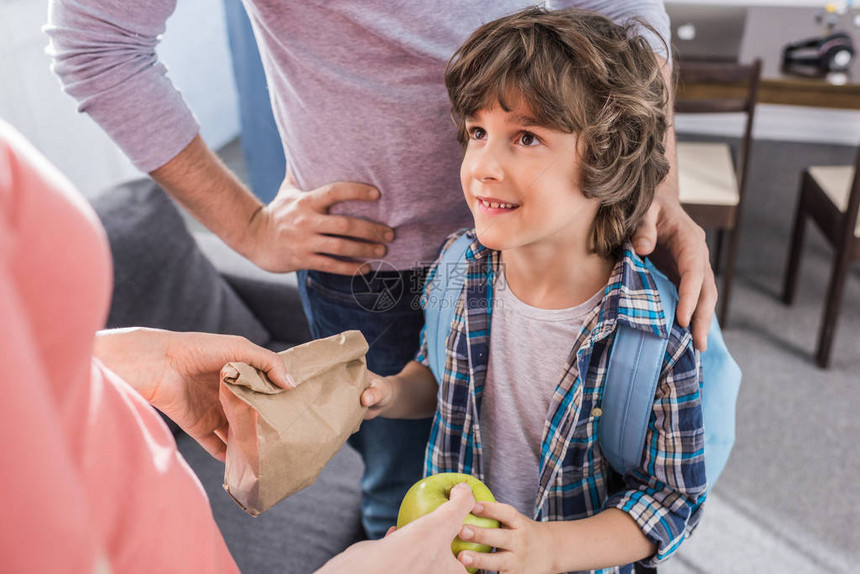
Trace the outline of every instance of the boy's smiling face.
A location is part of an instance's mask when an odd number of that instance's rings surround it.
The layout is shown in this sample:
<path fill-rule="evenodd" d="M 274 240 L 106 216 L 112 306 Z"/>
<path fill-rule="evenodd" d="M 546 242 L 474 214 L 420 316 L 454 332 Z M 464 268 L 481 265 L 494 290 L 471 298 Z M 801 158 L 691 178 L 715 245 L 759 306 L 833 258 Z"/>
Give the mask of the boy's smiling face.
<path fill-rule="evenodd" d="M 461 168 L 461 182 L 466 200 L 472 212 L 478 237 L 482 244 L 497 251 L 529 247 L 567 251 L 572 249 L 588 251 L 591 228 L 599 205 L 597 200 L 585 198 L 580 188 L 581 174 L 576 135 L 538 124 L 521 97 L 509 112 L 497 104 L 480 110 L 465 120 L 469 138 Z"/>

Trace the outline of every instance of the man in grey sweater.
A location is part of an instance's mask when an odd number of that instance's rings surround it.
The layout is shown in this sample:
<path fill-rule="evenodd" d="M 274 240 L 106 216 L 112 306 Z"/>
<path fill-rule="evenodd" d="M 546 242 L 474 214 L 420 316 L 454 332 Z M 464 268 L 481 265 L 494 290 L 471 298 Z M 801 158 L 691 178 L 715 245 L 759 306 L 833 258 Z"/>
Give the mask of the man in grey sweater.
<path fill-rule="evenodd" d="M 289 169 L 276 199 L 264 206 L 218 159 L 200 138 L 196 119 L 168 78 L 154 51 L 176 0 L 50 0 L 48 31 L 55 70 L 65 88 L 122 148 L 130 159 L 231 247 L 264 269 L 276 272 L 299 271 L 300 287 L 313 335 L 319 337 L 358 327 L 371 343 L 368 367 L 382 376 L 398 372 L 417 350 L 423 318 L 416 304 L 422 273 L 448 234 L 469 224 L 469 213 L 460 193 L 458 175 L 461 155 L 442 78 L 445 65 L 456 48 L 478 25 L 531 3 L 523 0 L 412 2 L 290 2 L 275 0 L 246 0 L 265 68 L 274 111 Z M 372 539 L 381 536 L 395 520 L 400 498 L 420 474 L 430 421 L 399 421 L 378 419 L 365 424 L 351 442 L 365 459 L 362 511 L 365 530 Z M 686 216 L 677 200 L 677 174 L 672 170 L 634 243 L 641 254 L 650 253 L 658 239 L 674 258 L 681 278 L 678 318 L 683 325 L 691 321 L 697 345 L 703 349 L 717 296 L 702 230 Z M 639 16 L 668 40 L 668 20 L 661 1 L 653 0 L 553 2 L 554 9 L 570 5 L 598 11 L 620 21 Z M 654 50 L 667 59 L 664 43 L 648 32 Z M 674 134 L 667 141 L 668 154 L 674 158 Z"/>

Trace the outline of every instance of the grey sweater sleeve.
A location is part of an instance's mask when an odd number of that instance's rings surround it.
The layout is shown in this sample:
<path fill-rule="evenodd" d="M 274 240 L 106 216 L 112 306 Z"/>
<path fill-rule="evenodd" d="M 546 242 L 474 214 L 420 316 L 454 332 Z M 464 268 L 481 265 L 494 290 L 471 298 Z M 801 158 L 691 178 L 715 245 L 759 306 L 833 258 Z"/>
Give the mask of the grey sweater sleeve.
<path fill-rule="evenodd" d="M 43 28 L 50 38 L 48 52 L 53 59 L 52 69 L 60 78 L 64 91 L 77 100 L 79 111 L 88 113 L 122 149 L 140 171 L 148 172 L 162 166 L 179 153 L 197 133 L 200 126 L 180 94 L 167 77 L 167 69 L 157 58 L 156 47 L 165 28 L 165 22 L 175 9 L 175 0 L 49 0 L 48 24 Z"/>
<path fill-rule="evenodd" d="M 59 76 L 65 91 L 78 101 L 78 110 L 89 114 L 123 150 L 139 169 L 149 172 L 163 165 L 178 154 L 198 132 L 198 123 L 179 93 L 167 77 L 165 66 L 157 60 L 156 48 L 167 19 L 175 8 L 176 0 L 50 0 L 48 25 L 44 28 L 50 39 L 48 51 L 53 58 L 52 70 Z M 552 8 L 575 6 L 602 13 L 622 23 L 638 16 L 648 22 L 668 41 L 669 23 L 661 0 L 556 0 L 550 3 Z M 667 56 L 662 44 L 655 35 L 643 32 L 657 53 Z M 277 10 L 266 17 L 278 17 Z"/>
<path fill-rule="evenodd" d="M 656 53 L 671 63 L 671 52 L 666 50 L 671 44 L 671 35 L 670 22 L 666 12 L 663 0 L 550 0 L 549 5 L 554 9 L 573 7 L 588 10 L 602 14 L 610 18 L 618 24 L 625 24 L 634 19 L 638 19 L 648 23 L 656 33 L 640 26 L 639 31 Z"/>

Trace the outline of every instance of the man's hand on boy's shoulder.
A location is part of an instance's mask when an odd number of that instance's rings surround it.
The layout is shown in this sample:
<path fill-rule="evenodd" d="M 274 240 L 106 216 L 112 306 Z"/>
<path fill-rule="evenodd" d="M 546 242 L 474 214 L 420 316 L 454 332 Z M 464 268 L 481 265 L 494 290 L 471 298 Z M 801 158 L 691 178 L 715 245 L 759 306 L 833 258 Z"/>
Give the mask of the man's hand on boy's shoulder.
<path fill-rule="evenodd" d="M 649 255 L 656 265 L 678 285 L 679 299 L 676 315 L 679 324 L 684 327 L 691 326 L 694 342 L 697 349 L 704 352 L 707 348 L 707 338 L 714 313 L 718 295 L 713 271 L 710 265 L 710 256 L 703 229 L 693 221 L 683 209 L 676 198 L 667 198 L 658 194 L 633 237 L 633 245 L 640 256 Z"/>

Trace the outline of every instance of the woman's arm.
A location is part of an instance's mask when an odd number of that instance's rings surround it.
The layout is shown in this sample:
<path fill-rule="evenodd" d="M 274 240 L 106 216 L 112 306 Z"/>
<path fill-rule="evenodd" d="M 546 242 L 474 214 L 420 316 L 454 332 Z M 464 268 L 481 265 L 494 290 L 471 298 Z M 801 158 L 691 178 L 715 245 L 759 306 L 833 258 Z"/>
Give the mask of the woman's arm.
<path fill-rule="evenodd" d="M 182 333 L 146 328 L 102 330 L 96 334 L 93 353 L 104 365 L 121 377 L 149 402 L 178 424 L 182 429 L 196 440 L 214 457 L 225 460 L 227 420 L 219 401 L 220 369 L 230 361 L 242 361 L 264 371 L 274 383 L 284 388 L 295 387 L 280 356 L 241 337 L 235 336 L 199 333 Z"/>

